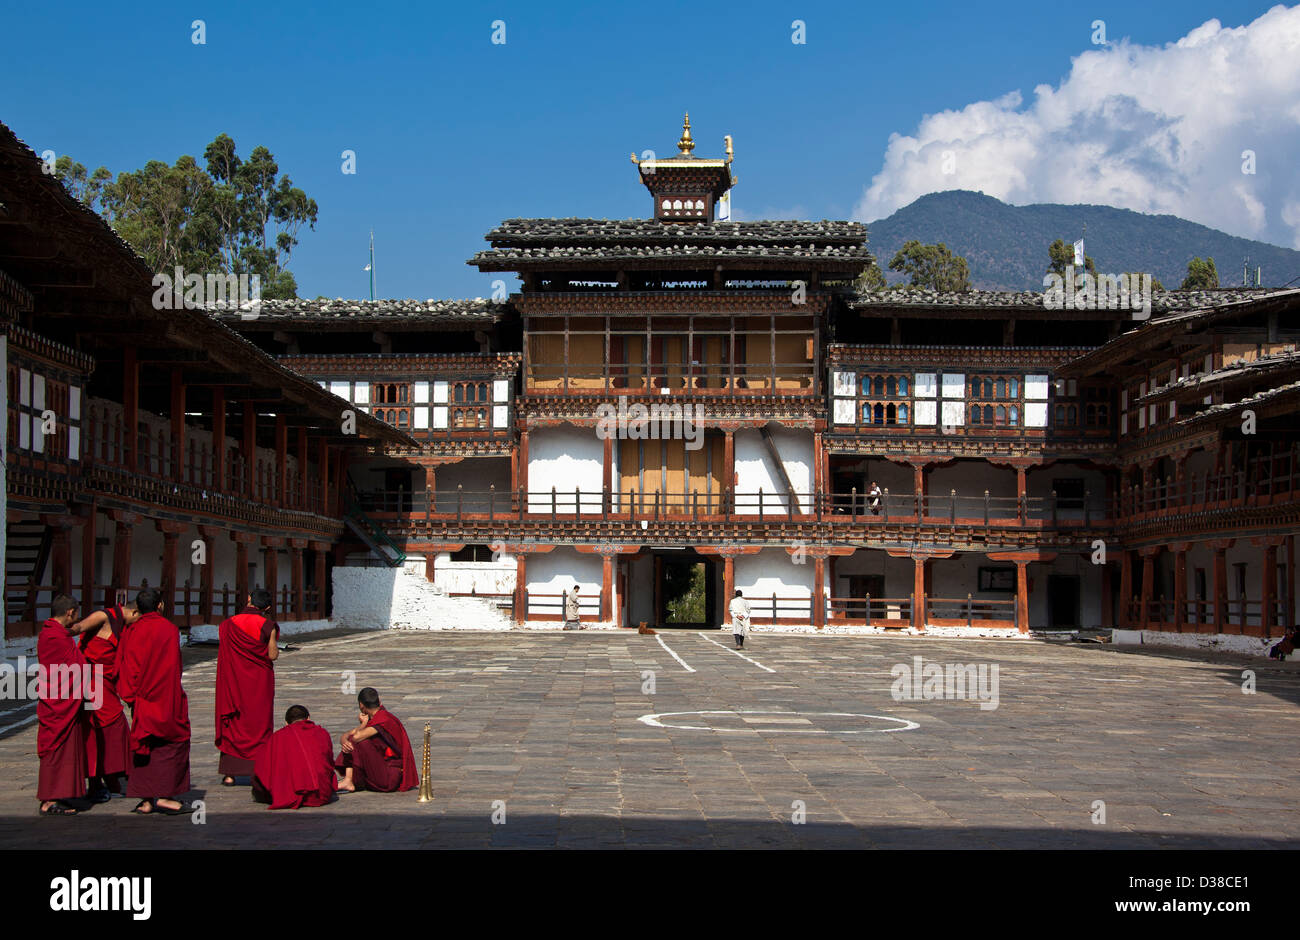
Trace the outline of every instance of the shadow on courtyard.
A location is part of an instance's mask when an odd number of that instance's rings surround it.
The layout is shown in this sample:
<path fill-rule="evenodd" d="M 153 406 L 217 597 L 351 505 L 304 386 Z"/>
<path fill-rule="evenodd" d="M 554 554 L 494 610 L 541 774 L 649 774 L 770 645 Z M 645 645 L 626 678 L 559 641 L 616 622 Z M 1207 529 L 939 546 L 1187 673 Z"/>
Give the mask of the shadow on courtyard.
<path fill-rule="evenodd" d="M 404 800 L 399 815 L 375 813 L 376 805 L 358 806 L 365 814 L 340 813 L 340 804 L 315 810 L 211 812 L 202 826 L 182 817 L 150 819 L 131 816 L 117 799 L 110 813 L 92 811 L 78 818 L 39 819 L 34 810 L 30 816 L 0 816 L 0 849 L 94 850 L 99 849 L 551 849 L 641 848 L 646 849 L 922 849 L 945 850 L 1006 849 L 1185 849 L 1230 850 L 1300 848 L 1296 838 L 1122 829 L 1112 826 L 1067 829 L 1008 826 L 936 827 L 896 822 L 858 826 L 812 819 L 801 825 L 773 820 L 731 819 L 688 820 L 654 817 L 510 814 L 504 824 L 491 824 L 488 815 L 442 815 L 435 807 L 421 813 Z"/>

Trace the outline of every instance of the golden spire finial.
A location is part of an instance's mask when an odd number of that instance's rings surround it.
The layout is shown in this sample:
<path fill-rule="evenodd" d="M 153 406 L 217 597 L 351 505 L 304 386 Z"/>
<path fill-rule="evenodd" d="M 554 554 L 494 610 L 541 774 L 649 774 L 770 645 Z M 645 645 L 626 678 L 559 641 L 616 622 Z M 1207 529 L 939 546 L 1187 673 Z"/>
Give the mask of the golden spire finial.
<path fill-rule="evenodd" d="M 687 111 L 685 115 L 682 135 L 678 142 L 679 153 L 690 157 L 695 145 L 691 135 L 689 115 Z"/>

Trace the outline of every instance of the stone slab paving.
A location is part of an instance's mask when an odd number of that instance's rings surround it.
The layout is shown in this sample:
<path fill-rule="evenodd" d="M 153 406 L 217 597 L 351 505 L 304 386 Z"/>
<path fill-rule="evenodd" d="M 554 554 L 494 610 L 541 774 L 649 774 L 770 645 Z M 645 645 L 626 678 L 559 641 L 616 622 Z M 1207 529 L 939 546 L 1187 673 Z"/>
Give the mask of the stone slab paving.
<path fill-rule="evenodd" d="M 355 695 L 343 691 L 347 678 L 378 688 L 386 705 L 404 720 L 419 756 L 424 722 L 432 725 L 433 803 L 419 805 L 416 794 L 352 794 L 323 809 L 272 812 L 252 802 L 246 788 L 220 788 L 213 738 L 214 660 L 211 649 L 187 651 L 186 683 L 193 727 L 193 798 L 206 802 L 206 822 L 132 816 L 133 800 L 118 798 L 74 819 L 37 818 L 35 726 L 11 727 L 0 742 L 0 770 L 11 785 L 0 794 L 0 848 L 747 848 L 1189 848 L 1300 848 L 1300 668 L 1238 657 L 1043 641 L 754 635 L 744 651 L 752 663 L 709 641 L 720 635 L 673 631 L 660 636 L 695 672 L 686 672 L 654 637 L 605 632 L 468 634 L 386 631 L 303 640 L 277 662 L 277 714 L 300 702 L 336 736 L 355 722 Z M 998 665 L 998 703 L 989 710 L 970 700 L 894 700 L 892 668 L 917 656 L 930 663 Z M 661 718 L 668 727 L 652 727 L 640 717 L 671 712 L 723 712 Z M 1244 695 L 1242 671 L 1254 670 L 1258 691 Z M 1105 824 L 1091 821 L 1096 800 L 1105 801 Z M 491 821 L 496 801 L 505 802 L 505 824 Z M 862 720 L 818 713 L 880 715 Z M 792 822 L 798 800 L 807 822 Z M 655 693 L 642 691 L 651 672 Z"/>

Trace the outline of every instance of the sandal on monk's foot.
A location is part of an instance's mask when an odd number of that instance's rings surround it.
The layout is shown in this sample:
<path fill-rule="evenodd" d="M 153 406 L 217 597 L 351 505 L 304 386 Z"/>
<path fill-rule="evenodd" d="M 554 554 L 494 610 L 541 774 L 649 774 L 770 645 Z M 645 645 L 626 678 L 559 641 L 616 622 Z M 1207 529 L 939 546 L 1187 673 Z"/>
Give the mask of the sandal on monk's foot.
<path fill-rule="evenodd" d="M 182 803 L 179 809 L 170 809 L 155 803 L 153 807 L 153 812 L 168 816 L 173 816 L 192 815 L 194 812 L 194 806 Z"/>
<path fill-rule="evenodd" d="M 151 800 L 147 799 L 143 799 L 130 811 L 134 814 L 145 815 L 152 815 L 156 808 Z M 143 808 L 148 806 L 148 810 Z"/>
<path fill-rule="evenodd" d="M 47 808 L 42 808 L 39 812 L 41 816 L 72 816 L 80 814 L 78 809 L 57 801 Z"/>
<path fill-rule="evenodd" d="M 221 785 L 227 787 L 233 787 L 238 785 L 235 778 L 228 775 L 221 780 Z"/>

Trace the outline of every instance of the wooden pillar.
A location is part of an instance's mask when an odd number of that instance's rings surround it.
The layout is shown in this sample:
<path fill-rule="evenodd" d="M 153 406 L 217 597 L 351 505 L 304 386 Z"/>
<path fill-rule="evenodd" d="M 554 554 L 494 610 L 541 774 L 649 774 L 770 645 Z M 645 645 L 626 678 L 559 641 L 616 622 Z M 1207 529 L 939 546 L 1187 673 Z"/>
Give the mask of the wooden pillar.
<path fill-rule="evenodd" d="M 181 367 L 172 367 L 170 375 L 170 429 L 172 448 L 172 479 L 176 482 L 183 482 L 186 478 L 185 400 L 186 396 Z"/>
<path fill-rule="evenodd" d="M 1135 621 L 1134 612 L 1132 606 L 1133 601 L 1132 580 L 1132 551 L 1124 550 L 1121 554 L 1120 610 L 1119 621 L 1121 628 L 1132 629 Z"/>
<path fill-rule="evenodd" d="M 56 593 L 71 593 L 73 586 L 71 582 L 71 522 L 68 517 L 60 516 L 48 521 L 44 520 L 51 531 L 50 563 L 52 583 Z"/>
<path fill-rule="evenodd" d="M 1018 520 L 1022 523 L 1027 522 L 1027 469 L 1022 466 L 1016 467 L 1017 481 L 1017 514 Z"/>
<path fill-rule="evenodd" d="M 132 538 L 134 525 L 140 518 L 135 514 L 115 510 L 110 512 L 110 517 L 115 521 L 114 544 L 114 557 L 112 579 L 105 600 L 107 604 L 115 603 L 117 591 L 128 591 L 131 586 L 130 575 Z"/>
<path fill-rule="evenodd" d="M 1227 633 L 1227 588 L 1226 565 L 1226 545 L 1212 542 L 1211 547 L 1215 550 L 1213 576 L 1214 604 L 1216 628 L 1221 633 Z"/>
<path fill-rule="evenodd" d="M 520 432 L 520 441 L 518 450 L 517 489 L 521 494 L 520 512 L 526 512 L 528 508 L 528 444 L 529 432 L 525 430 Z"/>
<path fill-rule="evenodd" d="M 308 507 L 307 494 L 308 468 L 308 450 L 307 431 L 305 427 L 299 427 L 297 437 L 296 455 L 298 466 L 297 497 L 295 508 L 305 511 Z"/>
<path fill-rule="evenodd" d="M 1283 626 L 1290 628 L 1296 627 L 1296 620 L 1295 614 L 1296 608 L 1295 594 L 1296 588 L 1296 566 L 1295 562 L 1296 536 L 1292 535 L 1287 538 L 1286 547 L 1286 570 L 1284 622 Z"/>
<path fill-rule="evenodd" d="M 277 537 L 263 537 L 262 541 L 264 560 L 264 586 L 271 592 L 273 600 L 271 611 L 273 615 L 279 611 L 278 583 L 278 549 L 282 540 Z"/>
<path fill-rule="evenodd" d="M 429 549 L 425 555 L 425 576 L 428 583 L 435 583 L 435 569 L 436 557 L 438 553 L 435 549 Z"/>
<path fill-rule="evenodd" d="M 134 471 L 138 470 L 138 418 L 139 396 L 139 368 L 135 349 L 129 345 L 124 350 L 123 373 L 123 411 L 122 415 L 125 451 L 125 465 L 128 470 Z"/>
<path fill-rule="evenodd" d="M 819 555 L 814 558 L 814 585 L 812 597 L 813 607 L 813 625 L 819 630 L 824 628 L 826 607 L 825 592 L 825 558 Z"/>
<path fill-rule="evenodd" d="M 245 402 L 243 406 L 242 448 L 241 453 L 244 463 L 244 496 L 251 498 L 254 492 L 254 482 L 256 470 L 256 413 L 254 405 L 250 402 Z M 241 596 L 239 603 L 244 602 Z"/>
<path fill-rule="evenodd" d="M 307 544 L 305 539 L 289 539 L 291 566 L 291 585 L 293 600 L 293 613 L 296 620 L 304 620 L 306 616 L 306 610 L 304 586 L 304 550 Z M 305 457 L 305 444 L 301 452 Z"/>
<path fill-rule="evenodd" d="M 287 494 L 288 468 L 287 464 L 288 446 L 287 419 L 282 413 L 276 416 L 275 431 L 275 443 L 276 456 L 275 476 L 276 486 L 275 501 L 276 505 L 282 508 L 287 507 Z"/>
<path fill-rule="evenodd" d="M 1016 610 L 1018 633 L 1025 634 L 1029 633 L 1029 594 L 1027 574 L 1028 561 L 1016 561 L 1017 571 L 1017 579 Z"/>
<path fill-rule="evenodd" d="M 1101 609 L 1100 618 L 1100 626 L 1104 629 L 1114 628 L 1113 605 L 1113 592 L 1109 564 L 1096 566 L 1100 574 L 1100 605 Z"/>
<path fill-rule="evenodd" d="M 203 623 L 209 624 L 214 622 L 214 573 L 216 565 L 215 551 L 216 539 L 220 531 L 217 527 L 202 525 L 197 528 L 204 545 L 204 563 L 201 567 L 200 582 L 200 616 Z"/>
<path fill-rule="evenodd" d="M 250 589 L 248 573 L 249 559 L 249 546 L 257 537 L 251 533 L 233 532 L 230 537 L 235 541 L 236 551 L 235 595 L 232 607 L 236 612 L 242 608 L 248 596 Z"/>
<path fill-rule="evenodd" d="M 1183 632 L 1186 624 L 1187 594 L 1187 543 L 1181 543 L 1175 548 L 1174 567 L 1174 598 L 1175 604 L 1174 623 L 1176 632 Z"/>
<path fill-rule="evenodd" d="M 612 503 L 613 479 L 612 475 L 613 467 L 613 435 L 607 435 L 603 442 L 603 453 L 602 484 L 603 489 L 602 502 L 602 512 L 606 514 L 611 511 Z M 602 614 L 602 620 L 606 619 Z"/>
<path fill-rule="evenodd" d="M 330 491 L 330 467 L 328 441 L 324 434 L 318 439 L 317 470 L 320 496 L 319 505 L 312 508 L 321 515 L 328 514 L 331 505 L 329 497 Z"/>
<path fill-rule="evenodd" d="M 654 591 L 653 596 L 654 608 L 653 615 L 655 626 L 659 624 L 659 619 L 663 606 L 662 588 L 663 584 L 663 556 L 655 555 L 653 560 L 654 574 Z"/>
<path fill-rule="evenodd" d="M 216 492 L 225 492 L 227 483 L 226 474 L 226 408 L 225 391 L 223 387 L 214 387 L 213 392 L 213 414 L 212 418 L 213 430 L 212 438 L 213 464 L 213 487 Z"/>
<path fill-rule="evenodd" d="M 527 621 L 526 559 L 528 555 L 519 551 L 516 555 L 517 568 L 514 607 L 514 619 L 516 623 L 523 624 Z"/>
<path fill-rule="evenodd" d="M 1274 608 L 1277 594 L 1277 544 L 1277 540 L 1269 538 L 1264 546 L 1264 555 L 1262 577 L 1262 595 L 1260 624 L 1263 637 L 1271 637 L 1276 620 Z"/>
<path fill-rule="evenodd" d="M 614 555 L 610 553 L 602 553 L 602 583 L 600 601 L 600 618 L 602 622 L 613 622 L 613 569 Z M 608 438 L 605 444 L 609 444 Z"/>
<path fill-rule="evenodd" d="M 81 600 L 83 607 L 83 613 L 94 609 L 94 575 L 96 524 L 97 516 L 95 503 L 92 499 L 89 513 L 82 528 L 81 553 L 81 571 L 82 575 Z"/>
<path fill-rule="evenodd" d="M 723 558 L 723 591 L 724 597 L 722 605 L 723 613 L 723 626 L 731 626 L 730 603 L 734 596 L 735 587 L 734 568 L 734 557 L 727 553 Z M 727 432 L 729 442 L 732 434 Z"/>
<path fill-rule="evenodd" d="M 927 558 L 923 556 L 914 556 L 914 576 L 912 621 L 915 628 L 919 631 L 924 631 L 926 621 L 925 612 L 926 605 L 925 600 L 925 579 Z M 919 466 L 916 471 L 920 472 Z"/>
<path fill-rule="evenodd" d="M 734 498 L 735 476 L 735 456 L 734 429 L 728 427 L 724 432 L 724 444 L 722 478 L 722 482 L 724 505 L 729 513 L 735 513 Z M 729 593 L 727 601 L 729 605 L 731 597 Z M 730 623 L 729 616 L 726 622 Z"/>
<path fill-rule="evenodd" d="M 315 572 L 315 582 L 317 594 L 316 617 L 320 619 L 326 618 L 327 605 L 326 601 L 331 587 L 327 583 L 327 558 L 328 544 L 323 542 L 311 542 L 310 547 L 314 550 Z"/>
<path fill-rule="evenodd" d="M 1139 617 L 1140 629 L 1150 629 L 1150 602 L 1153 598 L 1154 576 L 1154 557 L 1156 549 L 1144 549 L 1140 551 L 1142 559 L 1143 582 L 1141 592 L 1141 611 Z"/>
<path fill-rule="evenodd" d="M 177 556 L 179 535 L 188 528 L 187 524 L 169 521 L 156 521 L 155 525 L 158 531 L 162 533 L 164 540 L 160 586 L 165 614 L 175 620 L 178 615 L 175 610 L 175 600 L 177 584 Z"/>

